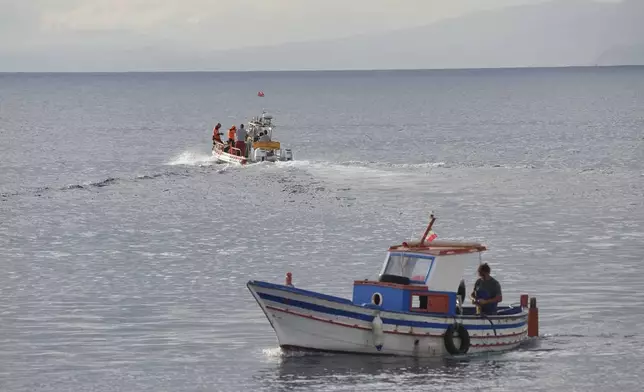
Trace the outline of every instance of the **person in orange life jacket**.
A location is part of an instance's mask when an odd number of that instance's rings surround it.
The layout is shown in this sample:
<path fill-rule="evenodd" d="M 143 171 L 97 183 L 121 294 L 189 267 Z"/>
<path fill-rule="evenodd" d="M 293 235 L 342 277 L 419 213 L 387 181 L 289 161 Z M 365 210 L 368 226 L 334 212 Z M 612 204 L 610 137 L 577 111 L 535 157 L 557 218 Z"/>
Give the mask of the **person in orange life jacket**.
<path fill-rule="evenodd" d="M 240 150 L 242 156 L 245 156 L 245 147 L 246 132 L 242 123 L 238 129 L 237 128 L 236 135 L 236 142 L 235 147 Z"/>
<path fill-rule="evenodd" d="M 491 269 L 487 263 L 479 265 L 478 272 L 480 277 L 476 282 L 471 296 L 473 304 L 480 306 L 482 314 L 492 315 L 497 313 L 497 306 L 502 300 L 502 295 L 501 286 L 497 280 L 490 276 Z"/>
<path fill-rule="evenodd" d="M 234 142 L 236 135 L 236 127 L 234 124 L 228 131 L 228 140 L 229 142 L 232 140 Z"/>
<path fill-rule="evenodd" d="M 223 143 L 222 139 L 221 138 L 222 133 L 220 131 L 221 125 L 222 124 L 218 123 L 217 124 L 213 130 L 213 135 L 212 139 L 214 145 L 216 142 Z"/>

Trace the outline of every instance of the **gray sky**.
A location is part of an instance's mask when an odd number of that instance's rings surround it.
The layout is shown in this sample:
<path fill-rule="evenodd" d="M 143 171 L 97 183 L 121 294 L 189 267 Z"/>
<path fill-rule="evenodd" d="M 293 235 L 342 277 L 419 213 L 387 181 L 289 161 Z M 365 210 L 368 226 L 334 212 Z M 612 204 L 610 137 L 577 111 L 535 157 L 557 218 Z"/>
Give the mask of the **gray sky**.
<path fill-rule="evenodd" d="M 100 33 L 123 32 L 144 36 L 148 39 L 169 39 L 177 41 L 188 41 L 206 49 L 223 49 L 330 38 L 396 29 L 424 24 L 474 11 L 520 4 L 543 2 L 543 0 L 255 0 L 0 0 L 0 49 L 35 47 L 51 44 L 63 44 L 70 41 L 77 42 L 79 33 Z M 91 35 L 84 38 L 91 41 Z"/>
<path fill-rule="evenodd" d="M 621 59 L 642 56 L 643 49 L 628 45 L 643 45 L 640 20 L 625 20 L 641 13 L 644 0 L 630 0 L 630 6 L 612 16 L 610 9 L 620 7 L 594 5 L 590 2 L 617 2 L 621 0 L 0 0 L 0 71 L 25 71 L 146 70 L 169 69 L 193 70 L 284 69 L 380 67 L 458 67 L 571 65 L 592 63 L 606 51 L 614 49 Z M 273 53 L 272 47 L 258 60 L 258 49 L 240 51 L 251 56 L 243 60 L 238 51 L 231 54 L 225 50 L 276 45 L 291 42 L 307 42 L 300 46 L 287 45 Z M 377 33 L 429 25 L 442 20 L 460 17 L 471 13 L 473 18 L 462 18 L 443 24 L 369 38 L 366 42 L 356 35 Z M 312 42 L 345 37 L 330 44 Z M 503 8 L 507 10 L 489 14 L 478 12 Z M 550 3 L 532 7 L 511 7 L 538 3 Z M 402 64 L 392 63 L 394 58 L 401 58 Z"/>

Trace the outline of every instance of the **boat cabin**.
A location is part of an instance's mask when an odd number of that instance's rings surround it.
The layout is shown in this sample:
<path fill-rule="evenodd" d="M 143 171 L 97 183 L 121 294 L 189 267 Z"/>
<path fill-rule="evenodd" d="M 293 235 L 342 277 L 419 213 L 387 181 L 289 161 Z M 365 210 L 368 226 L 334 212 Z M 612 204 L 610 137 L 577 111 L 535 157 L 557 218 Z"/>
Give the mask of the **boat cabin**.
<path fill-rule="evenodd" d="M 388 311 L 432 313 L 454 315 L 458 313 L 457 296 L 462 277 L 467 266 L 475 265 L 478 260 L 478 253 L 487 250 L 484 245 L 477 243 L 442 241 L 406 243 L 390 247 L 388 251 L 377 281 L 362 280 L 354 282 L 353 295 L 353 303 L 357 305 L 375 307 Z M 426 234 L 434 221 L 433 216 Z M 460 298 L 461 304 L 464 298 Z M 459 294 L 464 297 L 465 293 Z"/>
<path fill-rule="evenodd" d="M 268 133 L 270 141 L 272 139 L 272 134 L 273 126 L 272 122 L 273 116 L 265 112 L 261 116 L 255 117 L 249 121 L 248 134 L 253 139 L 261 133 Z"/>
<path fill-rule="evenodd" d="M 291 149 L 282 149 L 281 143 L 273 139 L 273 130 L 274 126 L 272 122 L 273 117 L 264 111 L 262 115 L 258 117 L 254 117 L 249 123 L 248 132 L 248 138 L 251 146 L 250 155 L 251 159 L 257 162 L 266 161 L 289 161 L 293 160 L 293 155 Z M 260 133 L 268 134 L 268 140 L 259 140 L 255 141 L 258 136 L 259 138 Z"/>

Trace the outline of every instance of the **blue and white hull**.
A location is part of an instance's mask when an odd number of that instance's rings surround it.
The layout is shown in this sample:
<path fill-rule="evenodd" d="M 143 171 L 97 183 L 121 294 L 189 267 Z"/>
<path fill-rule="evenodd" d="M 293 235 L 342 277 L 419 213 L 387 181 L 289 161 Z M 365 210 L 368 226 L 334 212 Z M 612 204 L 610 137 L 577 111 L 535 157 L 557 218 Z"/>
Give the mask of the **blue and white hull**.
<path fill-rule="evenodd" d="M 500 315 L 482 317 L 475 315 L 472 308 L 460 315 L 389 311 L 371 304 L 358 305 L 349 300 L 288 286 L 259 281 L 249 281 L 247 286 L 265 314 L 276 333 L 279 344 L 283 349 L 297 349 L 370 354 L 427 357 L 450 355 L 445 344 L 445 333 L 451 325 L 460 324 L 467 330 L 469 338 L 467 354 L 512 350 L 528 338 L 528 310 L 524 308 L 505 308 Z M 457 345 L 460 338 L 456 337 Z"/>

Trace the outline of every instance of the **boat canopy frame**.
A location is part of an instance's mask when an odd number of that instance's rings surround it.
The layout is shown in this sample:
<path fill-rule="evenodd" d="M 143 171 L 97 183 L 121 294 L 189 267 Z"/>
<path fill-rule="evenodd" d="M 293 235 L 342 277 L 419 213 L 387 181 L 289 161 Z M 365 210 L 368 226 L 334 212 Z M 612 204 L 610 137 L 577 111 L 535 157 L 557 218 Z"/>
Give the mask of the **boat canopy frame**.
<path fill-rule="evenodd" d="M 447 241 L 443 240 L 439 241 L 425 241 L 433 226 L 437 218 L 433 213 L 430 216 L 430 221 L 421 238 L 419 241 L 407 241 L 397 245 L 391 245 L 388 252 L 402 252 L 424 254 L 436 256 L 456 255 L 457 254 L 482 252 L 487 250 L 487 246 L 477 242 L 455 241 Z"/>

